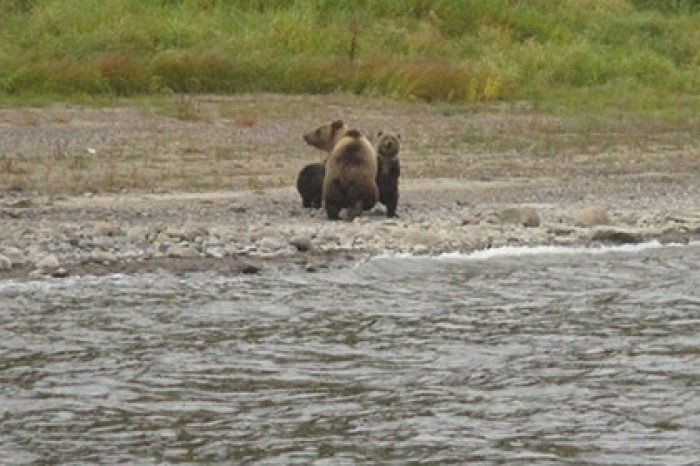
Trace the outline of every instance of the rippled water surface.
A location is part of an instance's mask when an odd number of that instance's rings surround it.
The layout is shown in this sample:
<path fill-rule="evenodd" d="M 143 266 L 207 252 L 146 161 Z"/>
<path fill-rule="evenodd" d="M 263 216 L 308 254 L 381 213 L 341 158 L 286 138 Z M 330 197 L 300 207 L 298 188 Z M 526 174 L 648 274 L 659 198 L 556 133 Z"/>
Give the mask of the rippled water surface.
<path fill-rule="evenodd" d="M 418 258 L 379 258 L 349 268 L 291 275 L 269 270 L 255 276 L 227 276 L 204 273 L 181 275 L 162 274 L 0 282 L 0 455 L 3 464 L 84 462 L 91 463 L 203 462 L 289 464 L 405 463 L 562 464 L 698 464 L 700 445 L 700 245 L 592 252 L 574 251 L 503 251 L 466 257 Z"/>

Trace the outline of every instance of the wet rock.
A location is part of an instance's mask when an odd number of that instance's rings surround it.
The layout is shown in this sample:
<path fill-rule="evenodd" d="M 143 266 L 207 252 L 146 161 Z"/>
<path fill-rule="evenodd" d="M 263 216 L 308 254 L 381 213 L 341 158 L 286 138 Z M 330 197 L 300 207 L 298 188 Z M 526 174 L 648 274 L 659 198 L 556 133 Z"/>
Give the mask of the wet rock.
<path fill-rule="evenodd" d="M 429 249 L 426 245 L 422 244 L 417 244 L 412 247 L 412 253 L 416 255 L 424 255 L 428 253 Z"/>
<path fill-rule="evenodd" d="M 5 256 L 0 254 L 0 271 L 5 271 L 10 270 L 13 266 L 12 260 Z"/>
<path fill-rule="evenodd" d="M 254 274 L 258 273 L 261 269 L 258 267 L 252 264 L 244 264 L 240 267 L 239 272 L 243 274 Z"/>
<path fill-rule="evenodd" d="M 663 228 L 655 236 L 658 241 L 665 244 L 687 244 L 690 240 L 687 226 L 680 224 L 672 224 Z"/>
<path fill-rule="evenodd" d="M 57 269 L 50 273 L 50 276 L 56 278 L 64 278 L 68 276 L 69 276 L 69 274 L 68 270 L 62 267 L 57 268 Z"/>
<path fill-rule="evenodd" d="M 591 240 L 619 244 L 626 244 L 630 243 L 633 244 L 641 242 L 643 239 L 643 235 L 641 231 L 634 229 L 615 227 L 596 227 L 591 236 Z"/>
<path fill-rule="evenodd" d="M 609 216 L 605 208 L 601 206 L 593 206 L 585 208 L 579 210 L 574 213 L 573 220 L 574 224 L 578 226 L 589 227 L 607 225 L 611 224 Z"/>
<path fill-rule="evenodd" d="M 504 209 L 500 212 L 499 217 L 502 223 L 513 224 L 528 227 L 538 227 L 540 224 L 540 218 L 536 210 L 530 207 L 512 207 Z"/>
<path fill-rule="evenodd" d="M 314 273 L 318 271 L 318 269 L 316 265 L 309 263 L 304 266 L 304 270 L 308 273 Z"/>
<path fill-rule="evenodd" d="M 306 252 L 310 250 L 312 246 L 311 239 L 307 237 L 296 237 L 290 240 L 290 244 L 296 248 L 300 252 Z"/>
<path fill-rule="evenodd" d="M 221 259 L 225 257 L 225 253 L 222 251 L 218 249 L 207 249 L 205 255 L 207 258 Z"/>

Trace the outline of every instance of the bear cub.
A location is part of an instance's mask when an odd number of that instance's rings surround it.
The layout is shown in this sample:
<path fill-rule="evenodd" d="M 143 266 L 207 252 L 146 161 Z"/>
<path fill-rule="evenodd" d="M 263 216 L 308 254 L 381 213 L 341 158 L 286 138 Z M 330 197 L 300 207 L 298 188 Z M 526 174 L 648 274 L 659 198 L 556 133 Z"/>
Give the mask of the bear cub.
<path fill-rule="evenodd" d="M 379 192 L 379 202 L 385 205 L 387 210 L 387 217 L 398 217 L 396 212 L 399 195 L 399 188 L 398 190 L 400 171 L 399 153 L 400 147 L 400 134 L 396 134 L 380 131 L 377 135 L 376 143 L 377 161 L 377 171 L 376 182 Z"/>
<path fill-rule="evenodd" d="M 310 163 L 303 167 L 299 173 L 297 178 L 296 185 L 298 191 L 302 198 L 302 204 L 304 208 L 320 208 L 322 204 L 322 196 L 323 182 L 325 174 L 325 165 L 322 163 Z"/>

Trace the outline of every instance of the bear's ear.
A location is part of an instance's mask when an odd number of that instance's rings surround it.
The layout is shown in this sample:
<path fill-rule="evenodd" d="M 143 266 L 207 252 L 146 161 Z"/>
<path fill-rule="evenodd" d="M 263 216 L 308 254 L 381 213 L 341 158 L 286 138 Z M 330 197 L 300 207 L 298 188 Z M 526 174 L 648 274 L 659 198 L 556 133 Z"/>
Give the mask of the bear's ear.
<path fill-rule="evenodd" d="M 400 133 L 397 133 L 396 135 L 397 139 L 401 139 L 401 137 Z"/>
<path fill-rule="evenodd" d="M 383 135 L 383 131 L 381 130 L 377 132 L 376 137 L 379 138 Z"/>
<path fill-rule="evenodd" d="M 341 120 L 336 120 L 332 122 L 331 126 L 334 130 L 338 130 L 342 128 L 344 126 L 344 122 Z"/>

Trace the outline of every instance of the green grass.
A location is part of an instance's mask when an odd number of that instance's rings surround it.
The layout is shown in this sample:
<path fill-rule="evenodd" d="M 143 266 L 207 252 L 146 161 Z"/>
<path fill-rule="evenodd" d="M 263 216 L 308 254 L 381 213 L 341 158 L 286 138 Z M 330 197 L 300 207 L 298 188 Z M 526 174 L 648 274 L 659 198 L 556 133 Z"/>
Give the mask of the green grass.
<path fill-rule="evenodd" d="M 218 93 L 269 92 L 314 94 L 340 92 L 405 99 L 464 103 L 525 100 L 562 106 L 577 105 L 614 109 L 622 105 L 647 107 L 685 95 L 697 111 L 700 81 L 700 0 L 148 0 L 0 0 L 0 98 L 12 102 L 73 98 L 77 95 L 114 96 L 180 93 Z"/>

